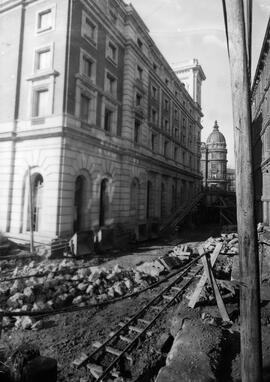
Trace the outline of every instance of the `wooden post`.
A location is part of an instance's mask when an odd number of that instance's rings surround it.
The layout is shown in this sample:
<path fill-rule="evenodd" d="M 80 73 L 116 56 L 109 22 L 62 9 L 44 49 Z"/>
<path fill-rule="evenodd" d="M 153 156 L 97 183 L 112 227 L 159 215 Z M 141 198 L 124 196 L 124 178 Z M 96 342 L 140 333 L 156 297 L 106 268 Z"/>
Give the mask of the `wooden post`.
<path fill-rule="evenodd" d="M 34 243 L 33 224 L 33 206 L 32 193 L 31 174 L 31 170 L 30 166 L 28 166 L 28 170 L 29 186 L 29 216 L 30 234 L 30 253 L 33 254 L 34 252 Z"/>
<path fill-rule="evenodd" d="M 237 218 L 239 241 L 240 279 L 241 283 L 240 294 L 241 344 L 241 382 L 258 382 L 262 380 L 262 363 L 260 313 L 259 265 L 257 236 L 255 216 L 254 190 L 252 164 L 251 123 L 250 91 L 249 82 L 248 54 L 246 41 L 243 0 L 223 0 L 225 4 L 225 24 L 227 18 L 227 29 L 230 65 L 233 109 L 234 137 L 234 144 L 236 163 L 236 185 L 237 207 Z"/>

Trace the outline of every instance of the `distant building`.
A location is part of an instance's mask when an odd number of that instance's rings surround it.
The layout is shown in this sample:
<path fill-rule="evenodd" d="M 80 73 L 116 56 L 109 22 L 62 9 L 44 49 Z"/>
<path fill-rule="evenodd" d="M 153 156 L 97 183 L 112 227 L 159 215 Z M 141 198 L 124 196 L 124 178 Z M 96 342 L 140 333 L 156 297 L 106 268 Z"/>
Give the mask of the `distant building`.
<path fill-rule="evenodd" d="M 235 169 L 233 169 L 227 168 L 227 191 L 230 192 L 236 192 L 236 180 Z"/>
<path fill-rule="evenodd" d="M 114 240 L 124 235 L 135 234 L 138 238 L 152 235 L 171 213 L 185 204 L 197 193 L 201 183 L 200 164 L 201 120 L 201 83 L 206 78 L 197 60 L 188 67 L 177 68 L 177 74 L 172 69 L 151 38 L 148 29 L 132 5 L 128 5 L 122 0 L 34 0 L 28 1 L 0 0 L 1 46 L 0 95 L 0 230 L 23 239 L 29 238 L 29 192 L 31 188 L 33 197 L 33 224 L 36 241 L 45 242 L 58 237 L 67 237 L 80 230 L 101 229 L 103 233 Z M 187 90 L 180 80 L 183 73 L 188 74 L 192 89 Z M 31 172 L 31 187 L 28 183 L 28 168 Z"/>
<path fill-rule="evenodd" d="M 255 192 L 257 216 L 258 221 L 263 221 L 265 225 L 270 226 L 270 47 L 269 43 L 270 39 L 270 16 L 269 19 L 258 62 L 253 82 L 251 95 L 252 99 L 252 140 L 253 154 L 254 176 Z"/>
<path fill-rule="evenodd" d="M 201 148 L 201 169 L 203 176 L 203 185 L 205 188 L 226 190 L 227 186 L 227 156 L 226 141 L 224 135 L 219 131 L 219 127 L 216 120 L 214 125 L 213 130 L 207 139 L 206 143 L 202 143 Z"/>

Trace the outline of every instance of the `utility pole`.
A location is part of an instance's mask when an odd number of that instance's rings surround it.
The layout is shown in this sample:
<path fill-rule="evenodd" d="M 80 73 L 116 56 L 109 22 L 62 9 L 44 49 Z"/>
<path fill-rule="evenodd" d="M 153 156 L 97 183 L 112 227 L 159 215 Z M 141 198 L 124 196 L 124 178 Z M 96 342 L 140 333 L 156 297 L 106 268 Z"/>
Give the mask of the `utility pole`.
<path fill-rule="evenodd" d="M 236 167 L 237 225 L 238 223 L 239 249 L 240 273 L 241 286 L 240 290 L 241 350 L 241 382 L 262 382 L 262 360 L 261 341 L 260 308 L 259 265 L 257 234 L 255 217 L 254 186 L 252 162 L 251 119 L 250 90 L 251 46 L 251 24 L 252 0 L 246 0 L 247 19 L 245 23 L 243 0 L 223 0 L 224 15 L 225 21 L 230 65 L 234 131 L 234 144 Z"/>
<path fill-rule="evenodd" d="M 28 170 L 29 188 L 29 216 L 30 234 L 30 253 L 33 254 L 34 252 L 34 243 L 33 224 L 33 204 L 32 191 L 31 172 L 31 168 L 32 167 L 28 166 Z"/>

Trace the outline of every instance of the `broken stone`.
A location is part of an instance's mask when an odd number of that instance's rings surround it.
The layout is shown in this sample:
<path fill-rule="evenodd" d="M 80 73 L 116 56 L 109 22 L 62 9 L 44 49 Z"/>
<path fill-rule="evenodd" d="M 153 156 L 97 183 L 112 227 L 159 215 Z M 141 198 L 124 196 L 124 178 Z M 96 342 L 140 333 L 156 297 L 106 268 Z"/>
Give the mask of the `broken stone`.
<path fill-rule="evenodd" d="M 22 280 L 18 279 L 19 280 L 15 280 L 15 281 L 10 289 L 10 293 L 13 294 L 17 292 L 21 292 L 22 291 L 24 287 L 24 282 L 23 284 Z"/>
<path fill-rule="evenodd" d="M 83 297 L 84 296 L 80 295 L 76 297 L 72 300 L 72 304 L 76 304 L 75 305 L 82 303 L 83 299 Z"/>
<path fill-rule="evenodd" d="M 34 302 L 35 296 L 33 290 L 33 288 L 31 287 L 26 287 L 23 292 L 23 293 L 25 297 L 24 299 L 26 303 L 30 303 Z"/>
<path fill-rule="evenodd" d="M 7 306 L 11 308 L 18 308 L 22 306 L 23 304 L 23 302 L 24 294 L 17 292 L 7 300 Z"/>
<path fill-rule="evenodd" d="M 88 285 L 89 284 L 84 283 L 80 283 L 79 285 L 78 283 L 77 289 L 79 289 L 81 291 L 85 291 L 87 289 Z"/>

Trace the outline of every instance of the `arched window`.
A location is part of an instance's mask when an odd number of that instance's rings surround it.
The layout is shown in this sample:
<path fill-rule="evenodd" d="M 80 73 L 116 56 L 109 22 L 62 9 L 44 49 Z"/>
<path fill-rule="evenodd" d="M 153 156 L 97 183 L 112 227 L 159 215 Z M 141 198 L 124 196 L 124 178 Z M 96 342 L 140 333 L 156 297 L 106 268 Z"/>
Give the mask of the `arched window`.
<path fill-rule="evenodd" d="M 33 230 L 37 232 L 40 228 L 42 215 L 43 193 L 43 188 L 44 184 L 42 175 L 38 173 L 31 175 L 32 200 L 32 209 L 33 217 L 32 215 L 33 223 Z M 30 207 L 30 205 L 28 202 L 27 226 L 27 230 L 30 230 L 30 215 L 29 211 Z"/>
<path fill-rule="evenodd" d="M 154 199 L 153 190 L 153 186 L 151 181 L 148 181 L 147 184 L 147 202 L 146 215 L 147 219 L 153 217 L 154 215 Z"/>
<path fill-rule="evenodd" d="M 166 192 L 165 185 L 163 182 L 161 185 L 161 202 L 160 206 L 161 210 L 160 213 L 161 217 L 165 217 L 166 215 Z"/>
<path fill-rule="evenodd" d="M 140 194 L 139 183 L 137 179 L 135 177 L 132 181 L 131 185 L 130 194 L 130 204 L 131 214 L 138 218 L 139 216 L 139 198 Z"/>
<path fill-rule="evenodd" d="M 86 207 L 85 204 L 85 192 L 86 182 L 84 176 L 80 175 L 76 178 L 75 184 L 74 205 L 73 227 L 74 232 L 76 232 L 83 229 L 84 227 L 84 211 Z"/>
<path fill-rule="evenodd" d="M 100 226 L 104 226 L 106 223 L 106 221 L 109 217 L 109 182 L 107 178 L 104 178 L 101 183 L 100 190 L 100 205 L 99 224 Z"/>
<path fill-rule="evenodd" d="M 172 185 L 171 200 L 172 200 L 171 205 L 171 213 L 174 213 L 176 210 L 177 206 L 177 202 L 176 187 L 175 185 Z"/>

